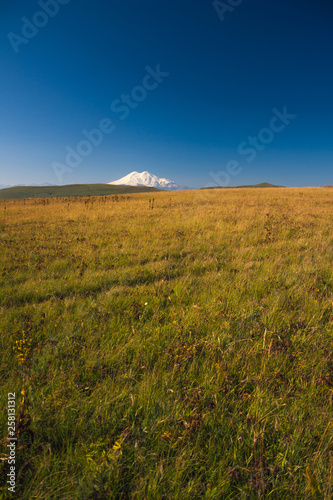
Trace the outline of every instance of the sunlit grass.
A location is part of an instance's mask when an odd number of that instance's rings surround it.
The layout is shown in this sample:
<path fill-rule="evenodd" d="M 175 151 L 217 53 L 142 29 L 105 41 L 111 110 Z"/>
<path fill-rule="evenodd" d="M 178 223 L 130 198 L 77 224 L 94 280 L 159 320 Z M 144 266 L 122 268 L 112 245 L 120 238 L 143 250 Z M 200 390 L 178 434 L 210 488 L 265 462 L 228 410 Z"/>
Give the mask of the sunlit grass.
<path fill-rule="evenodd" d="M 60 199 L 0 202 L 0 281 L 2 406 L 6 408 L 7 392 L 16 392 L 21 400 L 21 447 L 17 454 L 17 498 L 93 498 L 182 499 L 203 498 L 331 498 L 333 494 L 332 476 L 333 306 L 333 194 L 330 188 L 305 189 L 249 189 L 154 193 L 153 209 L 150 194 L 130 195 L 116 201 L 113 197 Z M 3 495 L 6 499 L 6 465 L 1 461 Z M 7 439 L 6 418 L 1 420 L 2 438 Z"/>

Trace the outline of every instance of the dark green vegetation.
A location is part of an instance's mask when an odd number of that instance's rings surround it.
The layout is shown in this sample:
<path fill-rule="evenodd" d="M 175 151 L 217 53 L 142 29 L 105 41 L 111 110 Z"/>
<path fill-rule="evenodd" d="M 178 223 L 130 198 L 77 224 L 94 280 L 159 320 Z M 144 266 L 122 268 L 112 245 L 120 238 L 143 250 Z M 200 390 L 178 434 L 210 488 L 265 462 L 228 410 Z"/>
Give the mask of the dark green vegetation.
<path fill-rule="evenodd" d="M 17 448 L 17 492 L 12 498 L 29 499 L 259 499 L 292 499 L 333 498 L 332 407 L 333 385 L 333 190 L 322 189 L 244 189 L 154 193 L 154 205 L 148 194 L 107 197 L 0 202 L 0 319 L 2 355 L 0 361 L 2 418 L 0 430 L 3 444 L 0 466 L 2 498 L 8 498 L 6 482 L 7 393 L 16 392 Z"/>
<path fill-rule="evenodd" d="M 271 184 L 267 182 L 263 182 L 255 185 L 250 185 L 236 186 L 239 188 L 280 188 L 285 186 L 282 186 Z"/>
<path fill-rule="evenodd" d="M 237 187 L 231 186 L 216 186 L 205 188 L 200 188 L 203 189 L 230 189 L 249 188 L 280 188 L 285 186 L 282 186 L 271 184 L 267 182 L 262 182 L 264 183 L 261 183 L 253 185 L 249 185 L 235 186 Z"/>
<path fill-rule="evenodd" d="M 55 186 L 27 186 L 7 188 L 0 190 L 0 200 L 39 198 L 61 197 L 92 196 L 97 196 L 114 195 L 147 192 L 155 192 L 159 191 L 158 189 L 146 187 L 124 186 L 101 184 L 73 184 L 75 185 Z"/>

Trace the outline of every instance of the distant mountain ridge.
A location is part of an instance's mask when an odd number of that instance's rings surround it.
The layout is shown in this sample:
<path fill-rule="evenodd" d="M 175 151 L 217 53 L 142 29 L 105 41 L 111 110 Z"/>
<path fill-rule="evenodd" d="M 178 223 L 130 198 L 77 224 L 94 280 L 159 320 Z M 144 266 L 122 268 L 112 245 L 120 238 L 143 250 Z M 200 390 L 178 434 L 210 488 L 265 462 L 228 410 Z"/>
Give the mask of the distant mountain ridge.
<path fill-rule="evenodd" d="M 158 189 L 144 186 L 129 186 L 117 185 L 113 186 L 108 184 L 71 184 L 73 185 L 55 186 L 21 186 L 6 188 L 0 190 L 0 200 L 20 199 L 29 198 L 48 198 L 52 197 L 101 196 L 116 195 L 131 194 L 149 192 L 158 192 Z"/>
<path fill-rule="evenodd" d="M 120 179 L 107 183 L 113 185 L 141 186 L 152 187 L 159 189 L 168 190 L 175 190 L 188 189 L 190 188 L 178 186 L 174 181 L 165 178 L 161 178 L 157 176 L 146 171 L 140 172 L 134 171 Z"/>
<path fill-rule="evenodd" d="M 7 187 L 0 185 L 0 200 L 32 198 L 66 197 L 85 196 L 100 196 L 128 194 L 163 191 L 172 191 L 191 188 L 177 186 L 174 182 L 167 179 L 159 178 L 147 172 L 141 174 L 149 174 L 143 176 L 135 171 L 131 173 L 139 175 L 133 176 L 129 175 L 117 181 L 105 184 L 76 184 L 56 186 L 50 184 L 36 185 L 19 185 Z M 249 188 L 279 188 L 285 186 L 278 186 L 266 182 L 254 185 L 232 186 L 225 187 L 219 186 L 199 188 L 202 189 L 226 189 Z M 140 184 L 125 184 L 124 182 L 137 182 Z M 148 186 L 142 183 L 144 181 L 155 186 Z"/>
<path fill-rule="evenodd" d="M 281 185 L 276 185 L 266 182 L 261 183 L 252 185 L 248 185 L 230 186 L 217 186 L 205 187 L 199 189 L 228 189 L 247 188 L 281 188 L 285 187 Z"/>
<path fill-rule="evenodd" d="M 0 184 L 0 189 L 4 189 L 16 187 L 42 187 L 51 186 L 53 185 L 49 183 L 45 183 L 43 184 L 18 184 L 4 185 Z"/>

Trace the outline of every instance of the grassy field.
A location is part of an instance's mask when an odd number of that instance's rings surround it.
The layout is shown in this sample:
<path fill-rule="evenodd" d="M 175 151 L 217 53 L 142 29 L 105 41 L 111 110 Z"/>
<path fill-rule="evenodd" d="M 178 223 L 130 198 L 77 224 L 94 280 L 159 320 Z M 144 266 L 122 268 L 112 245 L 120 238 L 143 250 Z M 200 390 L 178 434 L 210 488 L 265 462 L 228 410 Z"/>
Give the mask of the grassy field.
<path fill-rule="evenodd" d="M 0 202 L 0 287 L 2 447 L 0 467 L 2 499 L 10 498 L 7 485 L 8 392 L 16 394 L 16 491 L 12 498 L 29 499 L 152 499 L 333 499 L 333 232 L 333 190 L 328 188 L 280 189 L 273 188 L 194 191 L 120 196 Z"/>
<path fill-rule="evenodd" d="M 29 198 L 44 198 L 61 197 L 94 196 L 117 195 L 145 192 L 157 192 L 158 189 L 140 186 L 129 186 L 101 184 L 72 184 L 74 185 L 54 186 L 19 186 L 2 189 L 0 191 L 0 200 L 26 199 Z"/>

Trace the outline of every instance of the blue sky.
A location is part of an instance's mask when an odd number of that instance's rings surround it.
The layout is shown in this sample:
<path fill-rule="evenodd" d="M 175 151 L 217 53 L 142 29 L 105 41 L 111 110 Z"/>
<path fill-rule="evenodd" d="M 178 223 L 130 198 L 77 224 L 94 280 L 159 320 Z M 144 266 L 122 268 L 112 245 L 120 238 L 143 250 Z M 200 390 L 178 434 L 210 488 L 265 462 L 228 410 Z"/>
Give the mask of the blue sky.
<path fill-rule="evenodd" d="M 93 0 L 2 0 L 0 8 L 0 110 L 0 184 L 33 183 L 63 184 L 109 182 L 136 170 L 145 170 L 183 185 L 198 187 L 209 185 L 237 185 L 267 181 L 288 186 L 317 186 L 333 183 L 333 101 L 332 97 L 333 63 L 331 52 L 333 45 L 333 5 L 331 0 L 229 0 L 217 2 L 200 0 L 144 0 Z"/>

